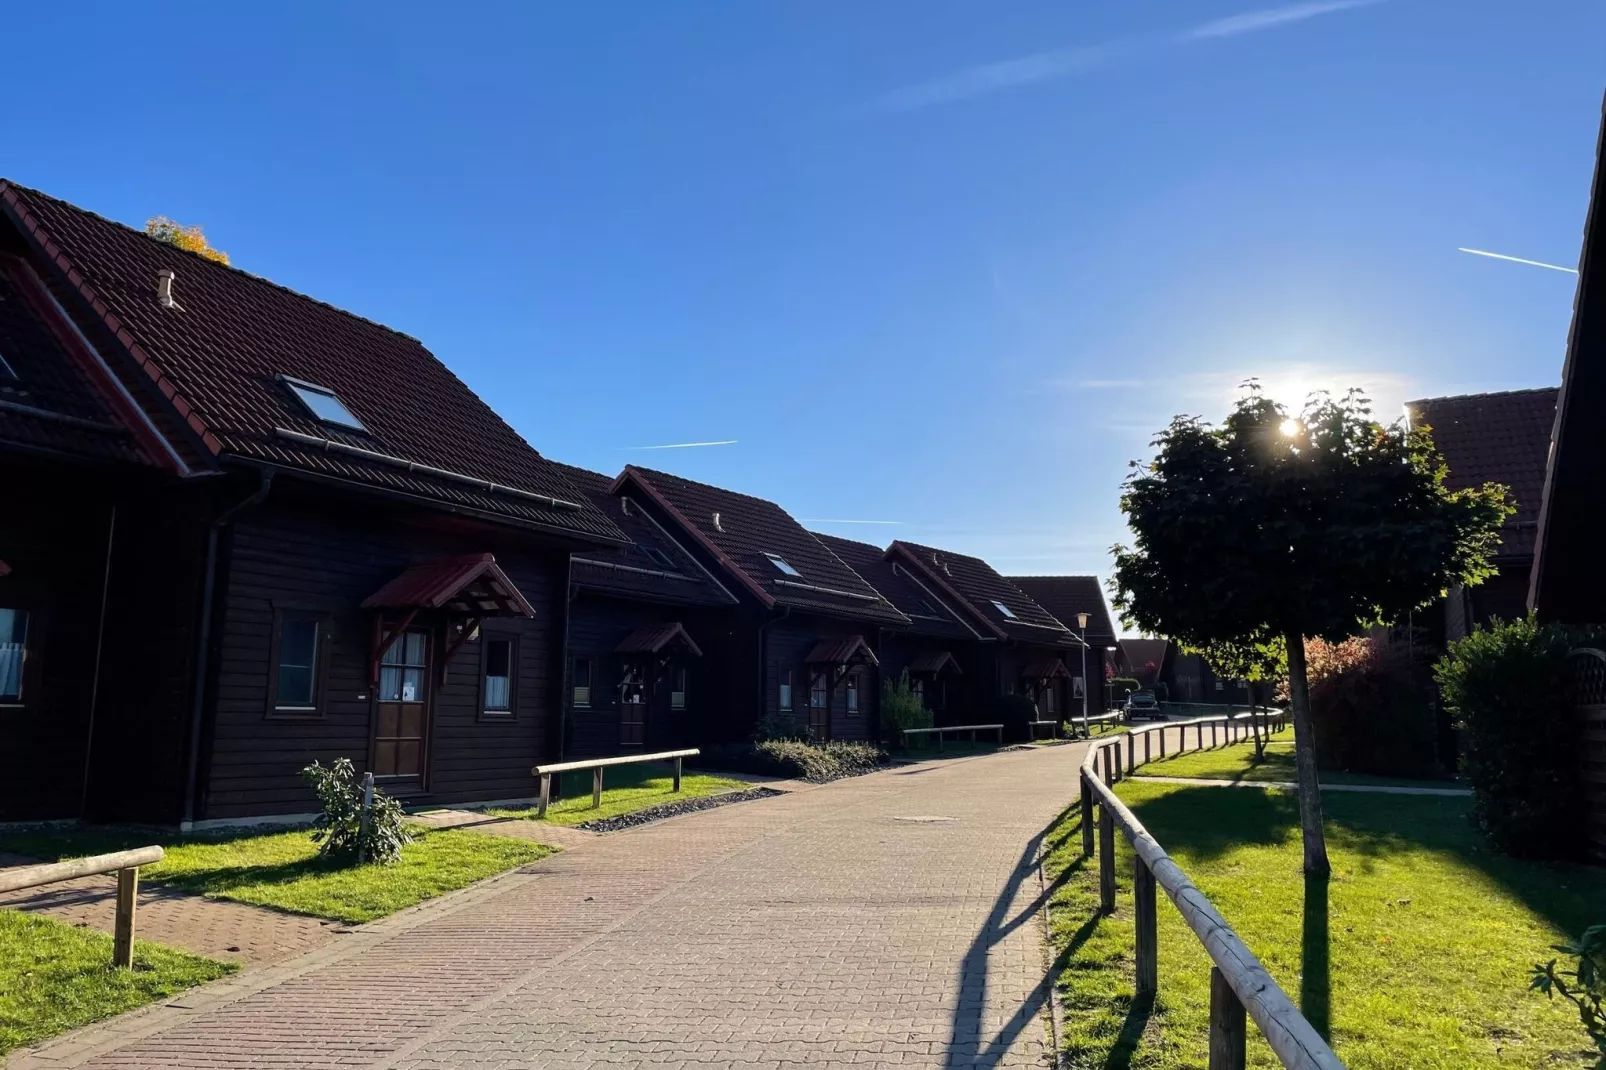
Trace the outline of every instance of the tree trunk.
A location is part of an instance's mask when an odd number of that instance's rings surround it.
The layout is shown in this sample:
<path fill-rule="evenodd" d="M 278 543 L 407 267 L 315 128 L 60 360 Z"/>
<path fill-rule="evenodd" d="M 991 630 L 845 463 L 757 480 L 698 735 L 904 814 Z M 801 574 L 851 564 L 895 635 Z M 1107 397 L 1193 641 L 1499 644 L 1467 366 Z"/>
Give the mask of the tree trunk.
<path fill-rule="evenodd" d="M 1293 714 L 1299 805 L 1302 833 L 1304 868 L 1305 874 L 1325 876 L 1331 872 L 1325 845 L 1313 726 L 1311 718 L 1303 636 L 1296 630 L 1288 633 L 1286 637 L 1290 698 Z"/>
<path fill-rule="evenodd" d="M 1259 698 L 1257 681 L 1247 681 L 1250 700 L 1251 724 L 1252 728 L 1256 763 L 1263 762 L 1265 744 L 1261 728 L 1259 713 Z"/>

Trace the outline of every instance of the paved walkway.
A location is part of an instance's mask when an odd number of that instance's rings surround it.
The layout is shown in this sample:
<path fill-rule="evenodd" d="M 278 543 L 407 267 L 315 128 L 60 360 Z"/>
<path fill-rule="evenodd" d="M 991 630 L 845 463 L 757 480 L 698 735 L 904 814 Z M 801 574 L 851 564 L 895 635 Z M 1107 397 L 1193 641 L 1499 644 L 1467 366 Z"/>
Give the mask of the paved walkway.
<path fill-rule="evenodd" d="M 1065 746 L 905 767 L 588 839 L 520 871 L 356 930 L 300 957 L 216 983 L 149 1011 L 81 1031 L 13 1060 L 8 1067 L 401 1067 L 406 1068 L 650 1066 L 749 1067 L 884 1065 L 940 1067 L 1048 1065 L 1046 964 L 1035 857 L 1040 836 L 1074 795 L 1082 746 Z"/>
<path fill-rule="evenodd" d="M 136 938 L 160 943 L 216 958 L 254 966 L 278 961 L 320 945 L 345 925 L 340 923 L 289 914 L 240 903 L 212 899 L 141 880 L 136 918 Z M 115 924 L 116 875 L 98 875 L 0 895 L 0 907 L 41 914 L 69 924 L 111 932 Z M 0 852 L 0 867 L 35 863 L 34 859 Z"/>

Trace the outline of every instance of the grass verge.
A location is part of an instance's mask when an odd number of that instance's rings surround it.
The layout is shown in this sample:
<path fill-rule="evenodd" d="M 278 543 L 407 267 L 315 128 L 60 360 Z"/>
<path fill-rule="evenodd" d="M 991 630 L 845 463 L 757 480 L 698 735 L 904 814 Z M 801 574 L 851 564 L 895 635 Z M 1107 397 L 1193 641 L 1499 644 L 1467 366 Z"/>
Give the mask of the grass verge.
<path fill-rule="evenodd" d="M 1252 782 L 1294 782 L 1297 778 L 1294 760 L 1293 728 L 1287 728 L 1269 737 L 1263 762 L 1255 762 L 1253 740 L 1202 751 L 1194 751 L 1149 762 L 1138 767 L 1135 776 L 1168 776 Z M 1322 769 L 1320 777 L 1323 782 L 1337 784 L 1404 786 L 1447 788 L 1464 785 L 1452 780 L 1392 778 Z M 1195 735 L 1190 731 L 1188 738 L 1190 747 L 1194 745 Z M 1142 745 L 1140 740 L 1136 749 L 1141 762 Z"/>
<path fill-rule="evenodd" d="M 1525 992 L 1530 964 L 1554 957 L 1549 946 L 1606 916 L 1606 869 L 1518 862 L 1490 854 L 1467 823 L 1465 798 L 1342 794 L 1323 797 L 1334 877 L 1306 888 L 1301 873 L 1296 799 L 1281 792 L 1235 791 L 1128 780 L 1117 791 L 1206 894 L 1315 1026 L 1329 1033 L 1336 1052 L 1352 1070 L 1477 1070 L 1498 1067 L 1569 1068 L 1590 1066 L 1584 1035 L 1564 1005 Z M 1207 1066 L 1209 959 L 1163 894 L 1159 918 L 1160 997 L 1150 1006 L 1133 1001 L 1130 853 L 1118 836 L 1118 909 L 1108 917 L 1098 912 L 1096 862 L 1080 858 L 1079 816 L 1072 810 L 1059 821 L 1047 840 L 1046 870 L 1055 883 L 1050 923 L 1062 970 L 1059 985 L 1067 1007 L 1066 1051 L 1071 1067 L 1170 1070 Z M 1251 1024 L 1250 1066 L 1274 1068 L 1278 1063 Z"/>
<path fill-rule="evenodd" d="M 681 793 L 672 793 L 673 777 L 658 764 L 606 769 L 601 807 L 592 809 L 592 774 L 587 771 L 563 774 L 562 797 L 551 802 L 545 820 L 553 824 L 571 826 L 594 820 L 616 817 L 658 805 L 750 788 L 750 783 L 710 774 L 690 773 L 683 776 Z M 492 808 L 486 811 L 492 815 L 519 818 L 534 818 L 538 808 L 530 806 L 514 808 Z"/>
<path fill-rule="evenodd" d="M 319 858 L 307 830 L 218 836 L 166 837 L 135 829 L 92 828 L 51 830 L 0 835 L 0 849 L 50 861 L 123 849 L 158 842 L 168 850 L 163 862 L 141 870 L 144 879 L 204 895 L 349 923 L 367 922 L 549 855 L 553 847 L 455 829 L 411 829 L 417 840 L 404 848 L 400 860 L 389 866 L 336 867 Z"/>
<path fill-rule="evenodd" d="M 0 909 L 0 1053 L 40 1042 L 59 1033 L 130 1010 L 232 972 L 235 965 L 145 942 L 136 942 L 133 969 L 121 970 L 111 967 L 113 938 L 105 934 L 14 911 Z"/>

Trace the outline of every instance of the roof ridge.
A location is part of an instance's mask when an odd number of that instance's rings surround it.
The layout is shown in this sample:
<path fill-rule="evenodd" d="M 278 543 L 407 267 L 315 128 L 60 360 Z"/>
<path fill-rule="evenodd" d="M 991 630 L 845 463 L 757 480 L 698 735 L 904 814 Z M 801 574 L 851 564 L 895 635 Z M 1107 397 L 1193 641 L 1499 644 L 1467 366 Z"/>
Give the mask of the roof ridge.
<path fill-rule="evenodd" d="M 406 339 L 423 347 L 420 339 L 381 322 L 340 307 L 234 265 L 212 260 L 198 253 L 158 239 L 140 229 L 10 179 L 0 176 L 0 189 L 7 185 L 30 196 L 35 196 L 125 230 L 166 250 L 172 250 L 194 258 L 198 263 L 233 272 L 244 277 L 275 288 L 283 292 Z"/>
<path fill-rule="evenodd" d="M 735 497 L 746 499 L 787 512 L 782 505 L 774 500 L 693 479 L 670 472 L 629 463 L 626 469 L 633 469 L 648 476 L 662 476 Z"/>
<path fill-rule="evenodd" d="M 1406 401 L 1404 404 L 1409 406 L 1435 402 L 1502 397 L 1550 392 L 1554 393 L 1559 392 L 1560 386 L 1521 388 L 1499 391 L 1490 391 L 1429 397 Z"/>
<path fill-rule="evenodd" d="M 831 539 L 856 546 L 876 551 L 878 553 L 884 553 L 885 549 L 877 546 L 873 543 L 841 536 L 805 529 L 813 536 L 820 539 Z"/>

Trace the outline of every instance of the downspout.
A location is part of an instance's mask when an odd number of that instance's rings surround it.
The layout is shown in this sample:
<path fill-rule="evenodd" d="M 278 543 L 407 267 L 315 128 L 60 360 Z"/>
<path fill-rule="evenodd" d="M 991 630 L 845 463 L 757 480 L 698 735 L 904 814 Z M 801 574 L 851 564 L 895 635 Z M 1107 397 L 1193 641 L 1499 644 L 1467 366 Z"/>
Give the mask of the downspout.
<path fill-rule="evenodd" d="M 270 470 L 260 473 L 260 485 L 256 491 L 219 514 L 208 525 L 201 613 L 198 631 L 194 691 L 189 732 L 185 794 L 181 829 L 189 829 L 195 818 L 197 785 L 206 688 L 210 667 L 210 642 L 216 584 L 216 569 L 219 538 L 222 527 L 238 513 L 265 500 L 270 492 L 274 476 Z"/>
<path fill-rule="evenodd" d="M 110 510 L 103 577 L 103 585 L 92 675 L 81 790 L 79 820 L 85 819 L 90 786 L 91 766 L 98 695 L 109 593 L 117 515 L 117 506 L 114 501 Z"/>
<path fill-rule="evenodd" d="M 569 698 L 572 693 L 568 675 L 570 661 L 568 657 L 572 605 L 579 592 L 572 582 L 572 554 L 565 561 L 564 591 L 558 671 L 555 675 L 558 681 L 558 687 L 556 699 L 558 714 L 556 756 L 554 761 L 563 762 L 569 718 Z"/>

